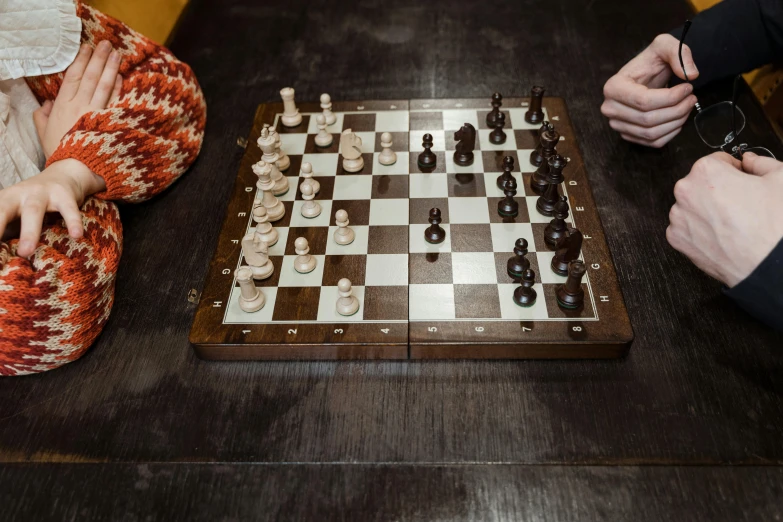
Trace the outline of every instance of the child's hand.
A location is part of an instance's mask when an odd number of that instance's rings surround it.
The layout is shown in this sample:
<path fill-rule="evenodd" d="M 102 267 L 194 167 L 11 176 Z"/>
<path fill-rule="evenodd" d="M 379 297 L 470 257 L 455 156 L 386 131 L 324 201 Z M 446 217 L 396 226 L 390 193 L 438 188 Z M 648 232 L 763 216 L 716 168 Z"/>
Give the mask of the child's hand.
<path fill-rule="evenodd" d="M 38 244 L 45 212 L 59 212 L 64 219 L 70 235 L 74 238 L 80 238 L 83 234 L 82 215 L 79 209 L 87 196 L 106 190 L 105 181 L 76 159 L 66 159 L 53 163 L 38 175 L 0 191 L 0 237 L 2 237 L 7 225 L 17 218 L 21 217 L 20 239 L 16 253 L 22 257 L 28 257 L 33 253 Z"/>
<path fill-rule="evenodd" d="M 110 42 L 102 41 L 93 52 L 88 44 L 82 45 L 76 58 L 66 71 L 62 85 L 54 102 L 47 100 L 32 116 L 47 160 L 56 149 L 62 139 L 78 120 L 83 115 L 89 112 L 104 109 L 119 97 L 123 78 L 118 73 L 122 58 L 117 51 L 113 51 Z"/>

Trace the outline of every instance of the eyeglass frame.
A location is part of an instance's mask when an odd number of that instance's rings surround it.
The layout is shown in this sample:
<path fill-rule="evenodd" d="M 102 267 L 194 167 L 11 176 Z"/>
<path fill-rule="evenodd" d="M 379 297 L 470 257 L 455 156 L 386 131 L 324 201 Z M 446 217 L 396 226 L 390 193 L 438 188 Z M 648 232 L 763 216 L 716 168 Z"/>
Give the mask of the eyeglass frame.
<path fill-rule="evenodd" d="M 747 119 L 741 109 L 736 103 L 739 91 L 738 87 L 742 79 L 740 74 L 734 77 L 732 96 L 730 101 L 732 109 L 732 127 L 731 131 L 724 140 L 724 144 L 716 147 L 709 144 L 697 129 L 697 133 L 702 140 L 708 147 L 726 152 L 725 147 L 729 146 L 737 139 L 738 135 L 745 127 L 737 131 L 736 118 L 736 112 L 739 111 L 746 123 Z M 686 35 L 692 23 L 691 19 L 685 21 L 679 42 L 678 57 L 686 82 L 692 85 L 692 81 L 688 78 L 682 55 L 682 51 Z M 730 154 L 736 158 L 741 160 L 744 152 L 754 149 L 761 149 L 774 159 L 777 159 L 770 150 L 764 147 L 749 147 L 747 143 L 741 143 L 732 147 Z M 703 109 L 697 99 L 697 101 L 693 108 L 697 111 L 697 116 L 702 113 Z M 710 106 L 713 107 L 723 102 L 719 102 Z"/>

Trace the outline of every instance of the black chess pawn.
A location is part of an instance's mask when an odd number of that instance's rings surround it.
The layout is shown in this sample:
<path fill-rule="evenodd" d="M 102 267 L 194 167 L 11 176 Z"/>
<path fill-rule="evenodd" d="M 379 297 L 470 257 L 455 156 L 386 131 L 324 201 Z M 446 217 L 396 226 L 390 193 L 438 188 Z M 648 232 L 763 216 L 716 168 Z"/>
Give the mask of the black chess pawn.
<path fill-rule="evenodd" d="M 542 134 L 540 139 L 542 148 L 542 162 L 538 169 L 533 174 L 531 178 L 531 189 L 536 194 L 541 195 L 546 189 L 549 184 L 546 177 L 549 171 L 549 159 L 557 153 L 556 149 L 560 136 L 550 123 L 548 130 Z"/>
<path fill-rule="evenodd" d="M 494 128 L 495 119 L 500 112 L 500 108 L 502 105 L 502 95 L 496 91 L 492 96 L 492 100 L 491 102 L 493 109 L 486 115 L 486 123 L 489 128 Z"/>
<path fill-rule="evenodd" d="M 537 136 L 539 140 L 537 144 L 535 149 L 531 152 L 530 157 L 530 163 L 537 168 L 543 163 L 542 148 L 540 138 L 544 133 L 550 130 L 550 124 L 548 121 L 544 121 L 541 127 L 538 132 Z"/>
<path fill-rule="evenodd" d="M 519 238 L 516 242 L 513 251 L 515 255 L 510 258 L 507 263 L 507 272 L 509 276 L 515 279 L 520 279 L 526 270 L 530 268 L 530 261 L 525 257 L 528 253 L 528 244 L 527 240 L 523 238 Z"/>
<path fill-rule="evenodd" d="M 465 123 L 454 135 L 454 139 L 456 143 L 455 148 L 456 149 L 453 158 L 455 164 L 461 166 L 469 166 L 473 164 L 474 160 L 474 150 L 476 138 L 476 129 L 469 123 Z"/>
<path fill-rule="evenodd" d="M 565 221 L 569 215 L 569 209 L 566 196 L 561 196 L 559 200 L 554 207 L 554 217 L 550 222 L 545 229 L 544 235 L 545 243 L 551 248 L 555 249 L 559 240 L 567 234 L 568 229 Z"/>
<path fill-rule="evenodd" d="M 577 309 L 583 305 L 584 301 L 584 291 L 582 288 L 581 282 L 586 270 L 584 263 L 580 260 L 574 260 L 569 263 L 568 268 L 568 277 L 565 283 L 557 287 L 556 292 L 557 303 L 561 308 L 569 310 Z"/>
<path fill-rule="evenodd" d="M 517 185 L 516 181 L 513 177 L 505 183 L 504 190 L 505 198 L 498 202 L 498 213 L 502 216 L 516 216 L 518 213 L 518 204 L 514 197 L 517 192 Z"/>
<path fill-rule="evenodd" d="M 534 86 L 531 91 L 531 95 L 530 99 L 529 108 L 524 117 L 526 122 L 532 124 L 536 124 L 542 122 L 544 119 L 544 114 L 542 108 L 542 100 L 545 89 L 539 86 Z"/>
<path fill-rule="evenodd" d="M 497 178 L 496 182 L 497 186 L 500 190 L 504 190 L 505 185 L 508 180 L 514 179 L 512 173 L 514 166 L 514 160 L 513 156 L 505 156 L 503 162 L 503 173 Z"/>
<path fill-rule="evenodd" d="M 423 170 L 434 169 L 437 163 L 437 157 L 435 153 L 433 153 L 431 149 L 433 145 L 433 138 L 431 134 L 428 133 L 423 136 L 423 141 L 422 146 L 424 147 L 424 151 L 419 154 L 417 162 L 419 168 Z"/>
<path fill-rule="evenodd" d="M 565 236 L 558 241 L 556 248 L 556 252 L 552 259 L 551 266 L 552 270 L 556 273 L 563 276 L 568 275 L 568 266 L 570 262 L 579 258 L 583 241 L 583 235 L 578 229 L 572 228 Z"/>
<path fill-rule="evenodd" d="M 500 112 L 497 116 L 495 120 L 494 130 L 490 133 L 489 138 L 490 142 L 494 144 L 499 145 L 505 143 L 507 138 L 506 134 L 503 130 L 505 123 L 505 113 Z"/>
<path fill-rule="evenodd" d="M 440 208 L 431 208 L 429 215 L 429 221 L 431 226 L 426 229 L 424 235 L 426 241 L 430 243 L 437 244 L 442 243 L 446 236 L 445 230 L 439 226 L 442 221 Z"/>
<path fill-rule="evenodd" d="M 535 272 L 531 269 L 527 268 L 523 274 L 521 280 L 521 286 L 516 288 L 513 294 L 513 299 L 516 304 L 520 306 L 527 307 L 531 306 L 536 302 L 537 293 L 533 287 L 535 283 Z"/>
<path fill-rule="evenodd" d="M 567 163 L 563 156 L 556 154 L 549 159 L 549 172 L 547 175 L 548 186 L 542 195 L 537 199 L 536 208 L 541 215 L 550 216 L 554 215 L 554 206 L 559 200 L 559 186 L 563 183 L 564 179 L 562 172 Z"/>

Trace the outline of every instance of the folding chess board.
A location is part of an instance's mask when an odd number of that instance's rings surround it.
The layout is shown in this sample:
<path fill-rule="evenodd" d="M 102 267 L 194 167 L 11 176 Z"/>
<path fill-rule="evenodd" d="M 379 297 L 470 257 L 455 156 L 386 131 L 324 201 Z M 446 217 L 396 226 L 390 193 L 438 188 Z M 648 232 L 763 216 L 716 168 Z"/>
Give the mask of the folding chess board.
<path fill-rule="evenodd" d="M 634 336 L 564 101 L 559 98 L 544 98 L 544 113 L 562 136 L 557 151 L 568 159 L 563 187 L 571 212 L 568 222 L 585 235 L 581 258 L 586 264 L 584 307 L 569 312 L 558 307 L 554 290 L 567 279 L 554 273 L 549 266 L 555 252 L 544 243 L 544 229 L 551 219 L 536 212 L 536 198 L 528 185 L 534 170 L 528 158 L 538 142 L 538 127 L 524 122 L 528 99 L 504 99 L 506 144 L 492 145 L 485 119 L 491 108 L 488 99 L 336 102 L 333 108 L 338 121 L 327 128 L 335 139 L 328 149 L 315 146 L 317 103 L 298 104 L 304 121 L 294 129 L 281 125 L 282 103 L 259 105 L 189 339 L 200 356 L 209 359 L 605 358 L 624 356 Z M 251 168 L 262 156 L 256 141 L 265 123 L 275 125 L 292 164 L 283 174 L 289 178 L 290 191 L 279 198 L 287 210 L 283 219 L 273 223 L 280 238 L 268 251 L 275 270 L 271 278 L 255 282 L 267 299 L 263 309 L 249 314 L 239 308 L 239 287 L 233 273 L 244 263 L 240 239 L 255 226 L 251 214 L 257 179 Z M 518 284 L 506 273 L 506 264 L 519 237 L 528 239 L 538 298 L 533 307 L 519 307 L 511 297 Z M 514 156 L 520 214 L 515 218 L 501 217 L 496 208 L 503 195 L 496 185 L 506 155 Z M 309 161 L 321 189 L 316 198 L 323 210 L 312 220 L 301 216 L 300 166 Z M 339 143 L 342 130 L 351 128 L 362 140 L 364 169 L 354 175 L 343 171 Z M 453 164 L 454 133 L 466 122 L 478 129 L 474 165 L 465 168 Z M 345 317 L 336 313 L 337 281 L 348 277 L 361 306 L 356 315 Z M 294 270 L 294 240 L 305 236 L 318 265 L 314 272 L 302 275 Z M 344 247 L 334 242 L 335 211 L 345 209 L 357 239 Z M 446 241 L 432 245 L 423 239 L 432 207 L 442 210 Z M 423 174 L 416 164 L 424 133 L 432 134 L 438 167 Z M 378 163 L 381 133 L 391 132 L 398 161 L 389 167 Z"/>

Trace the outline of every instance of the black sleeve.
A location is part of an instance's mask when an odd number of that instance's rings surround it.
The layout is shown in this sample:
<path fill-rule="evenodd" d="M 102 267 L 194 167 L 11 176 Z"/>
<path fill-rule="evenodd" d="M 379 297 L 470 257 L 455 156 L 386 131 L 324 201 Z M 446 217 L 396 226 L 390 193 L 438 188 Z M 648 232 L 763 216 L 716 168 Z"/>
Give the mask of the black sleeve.
<path fill-rule="evenodd" d="M 783 57 L 783 0 L 725 0 L 694 17 L 685 42 L 691 49 L 700 77 L 692 83 L 697 87 L 717 79 L 742 73 L 773 62 Z M 682 26 L 669 33 L 679 39 L 682 32 Z"/>
<path fill-rule="evenodd" d="M 732 288 L 724 290 L 726 294 L 733 299 L 750 314 L 779 330 L 783 331 L 783 241 L 782 239 L 765 260 L 744 280 Z"/>

